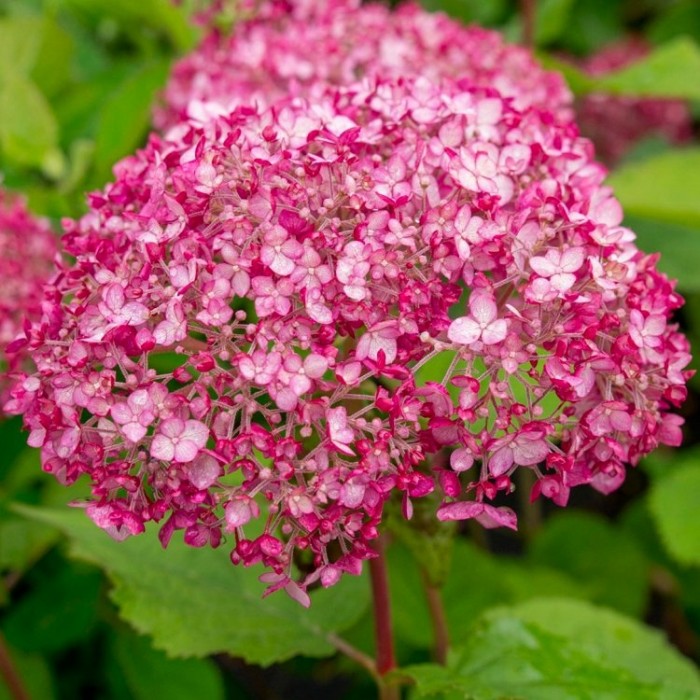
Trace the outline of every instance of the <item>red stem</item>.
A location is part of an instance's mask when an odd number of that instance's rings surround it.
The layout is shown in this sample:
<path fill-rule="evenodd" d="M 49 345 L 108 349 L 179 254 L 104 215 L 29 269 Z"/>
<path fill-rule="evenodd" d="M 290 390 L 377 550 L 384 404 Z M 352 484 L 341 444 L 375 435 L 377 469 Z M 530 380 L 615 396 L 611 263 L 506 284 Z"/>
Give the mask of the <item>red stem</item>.
<path fill-rule="evenodd" d="M 530 48 L 534 48 L 535 42 L 536 8 L 536 0 L 521 0 L 523 32 L 523 44 Z"/>
<path fill-rule="evenodd" d="M 0 677 L 4 680 L 10 695 L 13 700 L 31 700 L 22 680 L 13 661 L 4 638 L 0 633 Z"/>
<path fill-rule="evenodd" d="M 374 610 L 374 615 L 376 650 L 376 669 L 378 674 L 379 690 L 379 700 L 400 700 L 401 694 L 400 687 L 390 681 L 386 681 L 385 677 L 388 673 L 396 668 L 391 617 L 390 601 L 384 539 L 381 535 L 374 543 L 374 548 L 378 556 L 370 560 L 369 564 Z"/>
<path fill-rule="evenodd" d="M 442 665 L 446 665 L 449 646 L 449 635 L 447 621 L 446 617 L 440 589 L 432 584 L 425 573 L 423 571 L 423 575 L 424 588 L 434 631 L 434 656 L 437 663 Z"/>
<path fill-rule="evenodd" d="M 396 668 L 391 617 L 390 600 L 384 542 L 382 536 L 373 544 L 378 556 L 369 560 L 370 568 L 371 583 L 374 607 L 376 652 L 376 665 L 378 673 L 382 676 Z"/>

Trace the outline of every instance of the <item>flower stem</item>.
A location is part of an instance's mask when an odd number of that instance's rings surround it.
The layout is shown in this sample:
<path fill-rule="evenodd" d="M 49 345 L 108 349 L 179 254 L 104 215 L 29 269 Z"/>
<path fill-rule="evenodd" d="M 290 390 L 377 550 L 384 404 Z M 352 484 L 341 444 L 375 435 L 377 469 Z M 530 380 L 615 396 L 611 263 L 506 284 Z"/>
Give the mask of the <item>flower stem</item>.
<path fill-rule="evenodd" d="M 435 660 L 438 664 L 445 665 L 447 661 L 447 655 L 449 647 L 449 632 L 440 588 L 431 583 L 425 571 L 421 571 L 426 598 L 433 626 L 434 638 L 434 654 Z"/>
<path fill-rule="evenodd" d="M 4 680 L 10 695 L 13 700 L 31 700 L 18 671 L 14 663 L 5 640 L 0 632 L 0 677 Z"/>
<path fill-rule="evenodd" d="M 530 48 L 534 48 L 535 42 L 536 8 L 536 0 L 521 0 L 521 7 L 523 31 L 522 42 L 524 45 Z"/>
<path fill-rule="evenodd" d="M 380 679 L 380 700 L 400 700 L 400 690 L 398 686 L 386 683 L 383 677 L 388 673 L 396 668 L 391 617 L 390 598 L 386 561 L 384 536 L 375 541 L 374 548 L 378 556 L 369 560 L 370 575 L 374 609 L 375 638 L 376 646 L 376 666 Z"/>
<path fill-rule="evenodd" d="M 344 654 L 349 658 L 357 663 L 368 671 L 378 684 L 383 683 L 378 673 L 375 662 L 372 658 L 343 639 L 334 634 L 330 633 L 327 640 L 340 652 Z"/>

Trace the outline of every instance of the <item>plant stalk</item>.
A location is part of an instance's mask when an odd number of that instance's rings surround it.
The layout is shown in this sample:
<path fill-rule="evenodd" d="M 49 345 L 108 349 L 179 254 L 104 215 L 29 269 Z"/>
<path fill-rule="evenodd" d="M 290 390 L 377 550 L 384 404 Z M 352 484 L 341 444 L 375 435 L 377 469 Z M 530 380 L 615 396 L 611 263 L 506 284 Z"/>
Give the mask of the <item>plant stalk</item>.
<path fill-rule="evenodd" d="M 445 665 L 447 661 L 447 657 L 449 646 L 449 634 L 446 616 L 441 593 L 440 588 L 431 583 L 426 573 L 422 571 L 422 575 L 425 593 L 433 627 L 434 637 L 434 656 L 435 660 L 438 664 Z"/>
<path fill-rule="evenodd" d="M 378 556 L 369 561 L 372 594 L 373 598 L 375 633 L 376 661 L 376 667 L 379 677 L 380 700 L 400 700 L 400 690 L 397 685 L 385 683 L 384 676 L 396 668 L 391 617 L 390 596 L 389 590 L 384 537 L 380 536 L 374 543 L 374 549 Z"/>
<path fill-rule="evenodd" d="M 4 680 L 10 695 L 13 700 L 31 700 L 18 671 L 10 654 L 9 649 L 2 634 L 0 632 L 0 677 Z"/>
<path fill-rule="evenodd" d="M 535 44 L 536 9 L 536 0 L 521 0 L 521 10 L 523 31 L 522 34 L 522 43 L 529 48 L 534 48 Z"/>

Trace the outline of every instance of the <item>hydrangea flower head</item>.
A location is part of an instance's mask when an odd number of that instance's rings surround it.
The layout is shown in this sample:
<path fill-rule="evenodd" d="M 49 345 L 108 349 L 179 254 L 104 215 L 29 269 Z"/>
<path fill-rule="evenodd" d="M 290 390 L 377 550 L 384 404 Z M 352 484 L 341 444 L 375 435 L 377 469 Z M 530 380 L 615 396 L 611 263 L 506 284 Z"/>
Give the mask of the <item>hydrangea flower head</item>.
<path fill-rule="evenodd" d="M 41 317 L 42 285 L 51 274 L 57 249 L 56 239 L 47 221 L 31 215 L 23 200 L 4 191 L 0 191 L 0 363 L 2 367 L 2 380 L 0 384 L 0 400 L 7 398 L 8 384 L 7 374 L 21 367 L 26 361 L 26 355 L 23 351 L 25 319 L 37 319 Z"/>
<path fill-rule="evenodd" d="M 570 114 L 572 96 L 560 75 L 542 69 L 525 48 L 505 44 L 498 33 L 475 27 L 465 27 L 441 13 L 428 13 L 415 4 L 406 2 L 395 11 L 377 3 L 361 4 L 360 0 L 265 0 L 261 2 L 240 2 L 239 19 L 229 35 L 212 30 L 199 48 L 177 63 L 164 93 L 163 104 L 156 114 L 156 124 L 163 129 L 189 117 L 202 119 L 214 114 L 222 115 L 243 104 L 267 105 L 288 95 L 311 98 L 322 93 L 327 84 L 344 85 L 364 77 L 395 78 L 418 75 L 434 80 L 449 77 L 475 85 L 494 88 L 521 108 L 534 104 L 547 105 L 550 110 L 561 115 Z M 484 128 L 500 117 L 487 102 L 483 107 L 481 122 Z"/>
<path fill-rule="evenodd" d="M 93 484 L 89 517 L 118 538 L 141 532 L 149 521 L 158 521 L 164 546 L 178 530 L 190 546 L 218 545 L 225 539 L 233 562 L 269 568 L 262 580 L 306 603 L 309 584 L 333 585 L 343 573 L 359 573 L 380 525 L 384 504 L 395 493 L 410 518 L 413 501 L 437 490 L 443 500 L 435 516 L 443 520 L 474 518 L 487 527 L 516 527 L 516 515 L 506 504 L 518 468 L 536 474 L 534 494 L 564 505 L 573 486 L 586 483 L 606 493 L 621 485 L 626 467 L 661 443 L 678 444 L 681 419 L 668 411 L 684 400 L 688 343 L 668 319 L 683 300 L 655 266 L 656 258 L 639 252 L 586 141 L 571 122 L 478 85 L 422 78 L 370 79 L 326 89 L 312 99 L 286 97 L 267 107 L 240 106 L 224 116 L 184 122 L 117 166 L 115 182 L 90 198 L 90 212 L 78 221 L 65 221 L 65 246 L 73 259 L 51 282 L 52 306 L 30 330 L 30 345 L 39 370 L 16 385 L 11 409 L 24 413 L 30 444 L 41 448 L 44 469 L 67 483 L 86 473 Z"/>

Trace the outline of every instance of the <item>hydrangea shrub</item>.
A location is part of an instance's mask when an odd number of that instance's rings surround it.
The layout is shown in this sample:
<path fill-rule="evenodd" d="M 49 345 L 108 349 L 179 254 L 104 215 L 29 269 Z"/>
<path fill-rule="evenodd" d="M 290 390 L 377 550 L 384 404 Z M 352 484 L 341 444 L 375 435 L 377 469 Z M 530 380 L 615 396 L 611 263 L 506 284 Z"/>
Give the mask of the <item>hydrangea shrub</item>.
<path fill-rule="evenodd" d="M 115 167 L 115 182 L 90 197 L 86 216 L 64 222 L 66 258 L 46 289 L 43 318 L 27 327 L 27 347 L 37 366 L 16 384 L 5 411 L 23 414 L 31 445 L 41 449 L 43 468 L 67 484 L 87 474 L 93 491 L 86 513 L 116 538 L 141 533 L 149 521 L 158 521 L 163 545 L 180 529 L 191 546 L 228 545 L 233 563 L 265 565 L 264 582 L 307 604 L 310 584 L 332 585 L 371 558 L 386 501 L 396 494 L 410 518 L 413 500 L 439 492 L 439 520 L 474 519 L 486 527 L 517 527 L 515 512 L 507 506 L 516 470 L 531 470 L 536 478 L 532 494 L 565 506 L 572 487 L 586 483 L 607 494 L 622 485 L 626 469 L 660 444 L 678 445 L 682 419 L 672 411 L 684 400 L 688 344 L 670 317 L 683 302 L 652 257 L 639 250 L 590 147 L 570 118 L 568 94 L 558 79 L 540 72 L 522 50 L 502 46 L 493 34 L 461 27 L 411 7 L 397 13 L 341 2 L 322 12 L 310 4 L 269 3 L 268 14 L 240 24 L 229 41 L 214 36 L 176 70 L 160 120 L 169 130 Z"/>

